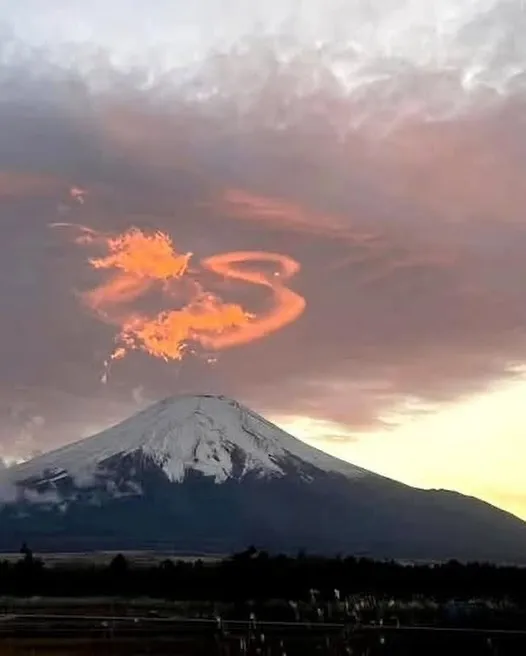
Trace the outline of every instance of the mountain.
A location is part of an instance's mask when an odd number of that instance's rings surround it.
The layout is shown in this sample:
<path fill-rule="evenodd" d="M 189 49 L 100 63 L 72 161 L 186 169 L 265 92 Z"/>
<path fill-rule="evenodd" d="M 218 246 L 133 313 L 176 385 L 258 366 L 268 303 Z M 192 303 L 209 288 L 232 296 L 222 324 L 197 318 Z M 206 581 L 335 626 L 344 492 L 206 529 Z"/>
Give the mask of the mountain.
<path fill-rule="evenodd" d="M 526 523 L 486 503 L 454 492 L 416 489 L 372 473 L 306 445 L 235 401 L 221 396 L 200 395 L 166 399 L 91 438 L 84 439 L 0 472 L 0 550 L 18 549 L 24 540 L 37 550 L 144 549 L 224 553 L 242 549 L 251 544 L 274 551 L 296 552 L 300 549 L 322 553 L 352 553 L 372 556 L 412 559 L 468 559 L 526 562 Z"/>

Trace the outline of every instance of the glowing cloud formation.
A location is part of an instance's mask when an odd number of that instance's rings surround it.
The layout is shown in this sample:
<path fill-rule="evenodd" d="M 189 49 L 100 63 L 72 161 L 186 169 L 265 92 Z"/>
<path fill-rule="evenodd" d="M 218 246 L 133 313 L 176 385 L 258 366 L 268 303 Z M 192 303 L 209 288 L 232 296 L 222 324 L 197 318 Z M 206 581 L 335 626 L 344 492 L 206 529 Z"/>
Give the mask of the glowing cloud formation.
<path fill-rule="evenodd" d="M 197 268 L 190 268 L 191 253 L 179 253 L 169 236 L 162 232 L 147 233 L 137 228 L 132 228 L 120 235 L 110 236 L 99 234 L 88 228 L 80 228 L 82 234 L 75 239 L 82 246 L 98 246 L 107 252 L 103 256 L 90 258 L 89 262 L 94 269 L 113 271 L 109 279 L 81 295 L 83 302 L 103 320 L 117 327 L 116 344 L 109 361 L 124 357 L 130 351 L 139 350 L 166 361 L 181 359 L 194 344 L 210 351 L 216 351 L 248 343 L 266 336 L 295 321 L 303 312 L 306 304 L 304 298 L 287 287 L 285 282 L 299 271 L 300 265 L 290 257 L 273 253 L 252 251 L 234 252 L 215 255 L 202 260 Z M 206 290 L 200 279 L 208 272 L 224 279 L 263 287 L 270 297 L 269 308 L 259 313 L 246 311 L 240 304 L 224 302 L 218 295 Z M 138 302 L 152 292 L 160 290 L 177 307 L 151 312 L 137 309 Z M 268 274 L 245 266 L 267 263 L 279 266 Z"/>

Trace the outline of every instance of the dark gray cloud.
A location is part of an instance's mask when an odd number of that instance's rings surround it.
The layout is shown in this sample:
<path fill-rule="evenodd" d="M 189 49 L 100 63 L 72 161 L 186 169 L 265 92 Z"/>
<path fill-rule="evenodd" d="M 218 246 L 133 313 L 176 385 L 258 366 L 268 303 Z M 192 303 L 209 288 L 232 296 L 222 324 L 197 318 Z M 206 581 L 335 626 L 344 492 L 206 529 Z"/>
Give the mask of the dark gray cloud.
<path fill-rule="evenodd" d="M 123 25 L 102 22 L 98 5 L 52 2 L 52 21 L 37 27 L 30 0 L 21 1 L 8 17 L 0 51 L 3 63 L 0 100 L 0 285 L 3 301 L 0 341 L 3 428 L 0 432 L 4 455 L 27 454 L 119 418 L 141 404 L 164 395 L 190 391 L 212 391 L 234 395 L 265 412 L 303 414 L 336 420 L 360 430 L 381 424 L 385 411 L 413 396 L 436 402 L 456 399 L 508 374 L 510 365 L 524 361 L 526 313 L 522 286 L 526 272 L 524 82 L 525 52 L 505 46 L 518 38 L 523 13 L 512 14 L 520 2 L 493 2 L 485 14 L 470 3 L 456 3 L 455 21 L 445 33 L 445 13 L 418 13 L 413 3 L 392 2 L 382 15 L 365 16 L 357 3 L 354 18 L 374 27 L 369 44 L 340 36 L 330 41 L 326 35 L 337 27 L 336 14 L 323 22 L 325 46 L 313 47 L 317 3 L 306 6 L 303 26 L 291 28 L 276 4 L 261 18 L 264 29 L 254 32 L 249 11 L 238 24 L 229 14 L 220 36 L 204 29 L 204 17 L 218 7 L 203 0 L 188 18 L 187 48 L 172 46 L 165 31 L 158 38 L 165 49 L 132 57 L 144 12 L 121 0 L 115 7 L 129 10 Z M 198 259 L 231 250 L 264 250 L 287 254 L 301 263 L 303 269 L 289 284 L 307 299 L 307 310 L 297 322 L 260 341 L 221 353 L 215 366 L 193 357 L 169 365 L 139 353 L 115 364 L 107 386 L 100 383 L 102 364 L 111 349 L 114 330 L 85 310 L 76 294 L 100 280 L 87 264 L 88 252 L 73 243 L 67 232 L 48 228 L 59 220 L 115 234 L 132 226 L 168 231 L 181 251 L 193 251 Z M 68 44 L 59 41 L 58 30 L 68 11 L 81 16 Z M 214 281 L 225 298 L 240 292 L 248 306 L 259 304 L 259 297 Z M 159 10 L 166 20 L 182 11 L 177 3 L 162 2 Z M 69 189 L 76 184 L 88 191 L 83 206 L 70 197 Z M 414 19 L 413 31 L 405 27 L 403 16 Z"/>

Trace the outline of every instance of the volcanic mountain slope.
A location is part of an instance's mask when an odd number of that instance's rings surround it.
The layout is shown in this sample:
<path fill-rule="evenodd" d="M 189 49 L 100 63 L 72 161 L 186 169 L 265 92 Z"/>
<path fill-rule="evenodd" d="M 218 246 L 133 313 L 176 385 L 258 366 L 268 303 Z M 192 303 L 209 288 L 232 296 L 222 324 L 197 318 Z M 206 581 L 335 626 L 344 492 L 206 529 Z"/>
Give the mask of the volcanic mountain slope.
<path fill-rule="evenodd" d="M 452 558 L 526 562 L 526 524 L 515 517 L 478 500 L 450 492 L 420 490 L 389 480 L 309 447 L 231 399 L 204 395 L 168 399 L 93 437 L 69 445 L 0 473 L 0 549 L 17 549 L 24 540 L 37 549 L 61 550 L 112 549 L 154 549 L 225 553 L 253 544 L 270 550 L 357 553 L 380 557 L 432 559 Z"/>

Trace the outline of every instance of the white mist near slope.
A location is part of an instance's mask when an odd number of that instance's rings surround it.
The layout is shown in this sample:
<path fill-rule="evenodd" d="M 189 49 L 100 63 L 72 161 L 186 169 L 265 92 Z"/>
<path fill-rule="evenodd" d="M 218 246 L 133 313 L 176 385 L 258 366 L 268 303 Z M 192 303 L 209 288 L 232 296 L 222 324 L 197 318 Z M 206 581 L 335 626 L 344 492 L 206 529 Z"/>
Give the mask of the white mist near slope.
<path fill-rule="evenodd" d="M 220 483 L 233 476 L 236 462 L 243 462 L 243 471 L 236 475 L 241 478 L 250 472 L 258 477 L 277 477 L 287 475 L 284 467 L 293 457 L 296 468 L 300 460 L 298 475 L 308 480 L 311 466 L 325 472 L 334 472 L 352 478 L 368 475 L 367 471 L 330 456 L 301 442 L 235 401 L 224 397 L 203 395 L 171 398 L 160 402 L 95 436 L 70 444 L 12 468 L 9 472 L 9 484 L 35 478 L 43 478 L 50 483 L 68 475 L 80 486 L 91 485 L 94 480 L 94 474 L 104 469 L 104 463 L 115 456 L 143 454 L 160 467 L 170 481 L 181 482 L 189 470 L 200 472 Z M 309 466 L 301 473 L 301 463 Z"/>

